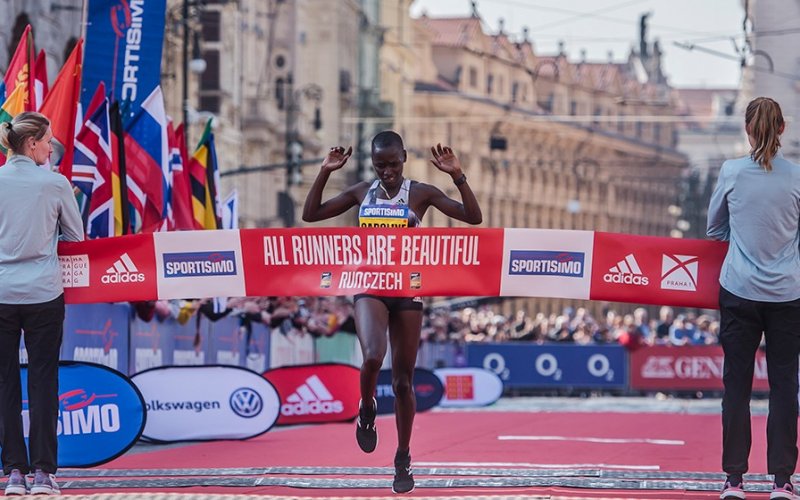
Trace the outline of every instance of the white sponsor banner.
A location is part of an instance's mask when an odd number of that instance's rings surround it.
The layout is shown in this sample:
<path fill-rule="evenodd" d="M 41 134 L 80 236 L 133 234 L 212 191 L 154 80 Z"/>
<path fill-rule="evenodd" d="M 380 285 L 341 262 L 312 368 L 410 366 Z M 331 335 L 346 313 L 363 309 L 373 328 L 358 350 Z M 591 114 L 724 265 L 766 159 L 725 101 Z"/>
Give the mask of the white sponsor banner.
<path fill-rule="evenodd" d="M 161 232 L 153 234 L 156 254 L 156 267 L 158 279 L 158 294 L 160 298 L 185 298 L 187 290 L 195 290 L 196 297 L 222 296 L 238 297 L 247 295 L 245 291 L 244 270 L 239 232 L 235 230 L 215 230 L 217 231 Z"/>
<path fill-rule="evenodd" d="M 497 374 L 488 370 L 477 368 L 442 368 L 433 371 L 442 382 L 444 389 L 444 395 L 439 403 L 440 407 L 470 407 L 491 405 L 501 397 L 503 390 L 503 383 Z"/>
<path fill-rule="evenodd" d="M 594 233 L 590 231 L 569 231 L 538 229 L 505 229 L 500 296 L 531 296 L 588 299 L 590 292 Z"/>
<path fill-rule="evenodd" d="M 275 423 L 279 415 L 280 401 L 278 394 L 272 384 L 257 373 L 238 367 L 216 366 L 200 366 L 196 367 L 160 367 L 138 373 L 131 378 L 142 393 L 147 411 L 147 420 L 143 437 L 155 441 L 166 442 L 192 440 L 245 439 L 259 435 L 269 430 Z"/>

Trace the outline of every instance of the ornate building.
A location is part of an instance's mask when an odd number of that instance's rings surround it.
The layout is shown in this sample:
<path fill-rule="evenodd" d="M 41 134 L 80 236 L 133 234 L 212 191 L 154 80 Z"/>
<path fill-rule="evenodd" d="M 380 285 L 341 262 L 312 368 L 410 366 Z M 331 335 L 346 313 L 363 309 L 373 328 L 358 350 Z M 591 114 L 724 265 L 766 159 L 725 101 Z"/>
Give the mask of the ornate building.
<path fill-rule="evenodd" d="M 537 55 L 527 36 L 514 42 L 506 33 L 485 34 L 478 17 L 443 19 L 423 17 L 415 21 L 407 42 L 413 43 L 414 58 L 401 58 L 401 50 L 392 50 L 384 64 L 391 67 L 402 61 L 414 60 L 410 113 L 396 117 L 396 126 L 406 140 L 410 155 L 407 176 L 436 185 L 457 196 L 451 182 L 429 164 L 429 147 L 438 142 L 452 146 L 459 156 L 484 212 L 484 226 L 597 230 L 645 235 L 669 236 L 677 221 L 668 208 L 676 203 L 681 176 L 687 165 L 687 158 L 675 149 L 676 135 L 671 117 L 675 112 L 672 95 L 661 73 L 658 48 L 645 43 L 624 62 L 570 62 L 563 53 L 550 56 Z M 505 313 L 522 307 L 531 312 L 557 312 L 569 302 L 558 299 L 520 299 L 504 301 Z M 434 211 L 427 216 L 426 225 L 437 226 L 454 224 Z M 411 82 L 402 80 L 394 94 L 406 100 Z"/>

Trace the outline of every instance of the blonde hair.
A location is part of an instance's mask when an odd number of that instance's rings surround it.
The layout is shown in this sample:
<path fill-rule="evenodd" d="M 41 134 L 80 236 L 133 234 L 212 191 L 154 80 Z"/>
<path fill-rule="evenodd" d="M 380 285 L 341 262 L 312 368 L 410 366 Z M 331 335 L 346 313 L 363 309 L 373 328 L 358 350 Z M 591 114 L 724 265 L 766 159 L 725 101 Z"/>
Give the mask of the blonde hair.
<path fill-rule="evenodd" d="M 747 132 L 753 139 L 754 143 L 751 153 L 751 158 L 760 165 L 768 172 L 772 170 L 772 161 L 781 146 L 780 135 L 783 131 L 784 123 L 784 118 L 779 104 L 771 98 L 759 97 L 752 100 L 746 108 L 745 117 Z"/>
<path fill-rule="evenodd" d="M 50 121 L 43 115 L 37 112 L 24 112 L 19 114 L 10 121 L 0 124 L 0 145 L 14 153 L 22 153 L 26 142 L 29 137 L 33 137 L 37 141 L 42 139 L 45 136 L 50 125 Z"/>

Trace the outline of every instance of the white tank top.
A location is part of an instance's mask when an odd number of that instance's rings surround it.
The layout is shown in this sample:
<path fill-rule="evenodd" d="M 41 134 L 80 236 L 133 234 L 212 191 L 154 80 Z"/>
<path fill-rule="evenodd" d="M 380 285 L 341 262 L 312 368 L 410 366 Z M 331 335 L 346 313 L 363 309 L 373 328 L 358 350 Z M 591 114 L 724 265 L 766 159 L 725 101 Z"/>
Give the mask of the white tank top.
<path fill-rule="evenodd" d="M 408 204 L 409 200 L 411 180 L 405 178 L 398 193 L 392 199 L 382 199 L 378 197 L 380 180 L 376 179 L 371 185 L 359 209 L 359 227 L 417 227 L 422 223 Z"/>

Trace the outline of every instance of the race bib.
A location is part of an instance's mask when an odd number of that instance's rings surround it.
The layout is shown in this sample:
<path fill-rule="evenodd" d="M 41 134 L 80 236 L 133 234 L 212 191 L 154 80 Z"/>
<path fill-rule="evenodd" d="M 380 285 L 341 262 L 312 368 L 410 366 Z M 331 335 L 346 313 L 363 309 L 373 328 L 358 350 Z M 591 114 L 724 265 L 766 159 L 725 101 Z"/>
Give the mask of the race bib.
<path fill-rule="evenodd" d="M 361 205 L 359 212 L 359 227 L 366 227 L 404 228 L 409 226 L 409 206 L 381 205 Z"/>

